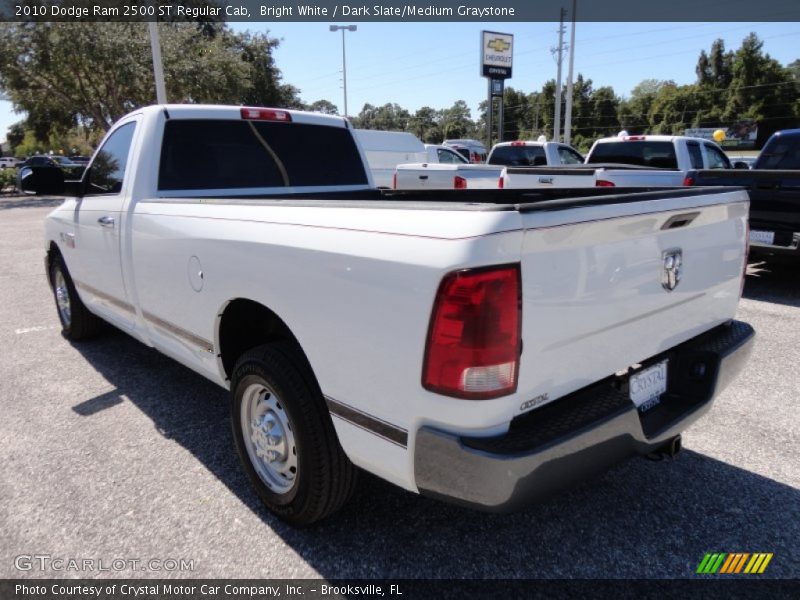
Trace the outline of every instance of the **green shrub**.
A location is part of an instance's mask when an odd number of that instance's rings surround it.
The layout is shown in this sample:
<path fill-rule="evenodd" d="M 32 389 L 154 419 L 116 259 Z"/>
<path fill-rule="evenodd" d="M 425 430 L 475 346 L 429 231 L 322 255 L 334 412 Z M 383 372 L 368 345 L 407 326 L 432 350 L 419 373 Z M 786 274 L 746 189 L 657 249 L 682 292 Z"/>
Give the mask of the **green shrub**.
<path fill-rule="evenodd" d="M 14 168 L 4 168 L 0 170 L 0 192 L 5 191 L 13 191 L 16 187 L 18 169 Z"/>

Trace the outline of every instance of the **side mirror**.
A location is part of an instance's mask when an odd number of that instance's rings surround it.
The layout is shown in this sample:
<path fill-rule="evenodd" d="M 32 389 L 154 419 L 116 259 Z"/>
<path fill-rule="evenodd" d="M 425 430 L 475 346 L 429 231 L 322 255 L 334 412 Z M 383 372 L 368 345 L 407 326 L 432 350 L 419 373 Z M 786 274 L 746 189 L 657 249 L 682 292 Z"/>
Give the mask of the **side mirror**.
<path fill-rule="evenodd" d="M 69 197 L 81 197 L 84 195 L 85 191 L 84 180 L 65 180 L 64 185 L 63 195 Z"/>
<path fill-rule="evenodd" d="M 20 171 L 18 177 L 18 187 L 20 191 L 27 194 L 44 195 L 63 195 L 65 186 L 64 175 L 60 168 L 48 167 L 23 167 Z"/>
<path fill-rule="evenodd" d="M 746 162 L 742 161 L 737 161 L 733 163 L 733 168 L 736 169 L 744 169 L 746 170 L 750 168 L 748 164 Z"/>

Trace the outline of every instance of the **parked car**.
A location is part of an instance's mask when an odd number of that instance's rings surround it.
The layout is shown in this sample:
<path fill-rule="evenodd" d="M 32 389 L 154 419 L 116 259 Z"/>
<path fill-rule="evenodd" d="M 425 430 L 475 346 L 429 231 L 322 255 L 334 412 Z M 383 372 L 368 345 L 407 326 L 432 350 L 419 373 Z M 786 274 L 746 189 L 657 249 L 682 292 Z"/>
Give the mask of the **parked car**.
<path fill-rule="evenodd" d="M 81 181 L 64 184 L 68 198 L 45 219 L 46 266 L 64 336 L 75 343 L 98 332 L 103 319 L 229 390 L 234 440 L 244 470 L 265 506 L 292 524 L 310 524 L 339 509 L 351 494 L 359 467 L 413 492 L 492 511 L 515 509 L 631 456 L 654 453 L 673 456 L 680 450 L 680 433 L 709 409 L 714 397 L 737 373 L 751 348 L 753 328 L 735 319 L 746 263 L 748 195 L 744 190 L 679 189 L 640 194 L 608 189 L 564 190 L 484 190 L 396 192 L 371 189 L 368 164 L 345 118 L 280 109 L 192 105 L 141 107 L 111 127 Z M 308 149 L 325 148 L 325 160 L 308 161 Z"/>
<path fill-rule="evenodd" d="M 599 139 L 595 142 L 586 158 L 586 163 L 597 166 L 608 165 L 597 174 L 599 185 L 622 187 L 673 187 L 682 185 L 688 171 L 694 169 L 731 169 L 731 162 L 719 146 L 710 140 L 680 136 L 652 135 L 629 135 L 622 131 L 619 136 Z M 613 165 L 622 165 L 640 167 L 637 169 L 616 169 Z"/>
<path fill-rule="evenodd" d="M 584 164 L 584 157 L 570 145 L 558 142 L 519 140 L 495 144 L 488 156 L 487 163 L 494 165 L 502 165 L 511 167 L 554 166 Z"/>
<path fill-rule="evenodd" d="M 23 162 L 19 159 L 14 157 L 0 157 L 0 169 L 11 168 L 15 168 Z"/>
<path fill-rule="evenodd" d="M 453 147 L 473 164 L 478 164 L 485 163 L 487 158 L 487 150 L 483 143 L 477 140 L 471 139 L 445 139 L 443 145 Z"/>
<path fill-rule="evenodd" d="M 800 258 L 800 129 L 777 131 L 770 137 L 755 161 L 751 170 L 705 170 L 688 172 L 685 183 L 694 186 L 731 186 L 748 188 L 751 200 L 750 217 L 749 221 L 751 250 L 754 254 L 766 254 L 785 255 Z"/>

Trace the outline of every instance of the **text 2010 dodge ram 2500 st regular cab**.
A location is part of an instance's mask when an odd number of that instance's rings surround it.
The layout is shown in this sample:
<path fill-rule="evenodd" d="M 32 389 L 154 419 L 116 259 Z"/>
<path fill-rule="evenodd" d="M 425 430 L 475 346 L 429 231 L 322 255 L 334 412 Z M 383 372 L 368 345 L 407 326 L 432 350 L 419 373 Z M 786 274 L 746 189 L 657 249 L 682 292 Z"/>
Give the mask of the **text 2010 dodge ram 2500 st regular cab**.
<path fill-rule="evenodd" d="M 102 318 L 231 391 L 233 437 L 244 468 L 265 505 L 292 524 L 309 524 L 331 513 L 349 497 L 359 466 L 406 489 L 491 510 L 511 509 L 632 455 L 674 450 L 681 431 L 703 414 L 746 357 L 754 331 L 745 323 L 734 321 L 745 264 L 748 199 L 745 191 L 675 190 L 614 195 L 612 190 L 383 192 L 372 188 L 362 152 L 345 119 L 277 109 L 171 105 L 142 108 L 125 117 L 108 132 L 80 182 L 68 182 L 67 199 L 46 220 L 47 267 L 65 337 L 74 341 L 93 334 Z M 307 148 L 329 147 L 326 160 L 309 164 Z"/>

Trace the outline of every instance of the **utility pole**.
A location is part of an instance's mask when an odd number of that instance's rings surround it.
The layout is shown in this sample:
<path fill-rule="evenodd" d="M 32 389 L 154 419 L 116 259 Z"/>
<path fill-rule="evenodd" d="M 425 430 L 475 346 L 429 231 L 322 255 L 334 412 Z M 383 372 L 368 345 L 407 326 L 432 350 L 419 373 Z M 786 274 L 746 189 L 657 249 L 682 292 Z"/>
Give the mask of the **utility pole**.
<path fill-rule="evenodd" d="M 557 58 L 557 74 L 555 96 L 555 108 L 553 141 L 560 142 L 561 116 L 561 106 L 562 94 L 561 90 L 563 53 L 563 36 L 565 28 L 563 24 L 566 11 L 564 8 L 560 8 L 560 17 L 558 45 L 556 50 Z"/>
<path fill-rule="evenodd" d="M 347 92 L 346 67 L 345 35 L 346 31 L 354 32 L 358 29 L 356 25 L 338 26 L 330 24 L 329 29 L 332 33 L 341 30 L 342 34 L 342 61 L 344 102 L 344 117 L 348 119 Z"/>
<path fill-rule="evenodd" d="M 157 104 L 167 104 L 167 99 L 164 78 L 159 36 L 156 22 L 152 21 L 148 23 L 149 30 L 156 92 Z"/>
<path fill-rule="evenodd" d="M 573 103 L 573 74 L 575 46 L 576 10 L 576 0 L 572 1 L 572 24 L 569 47 L 569 62 L 568 73 L 567 92 L 564 134 L 564 142 L 568 145 L 571 141 L 572 113 Z"/>

